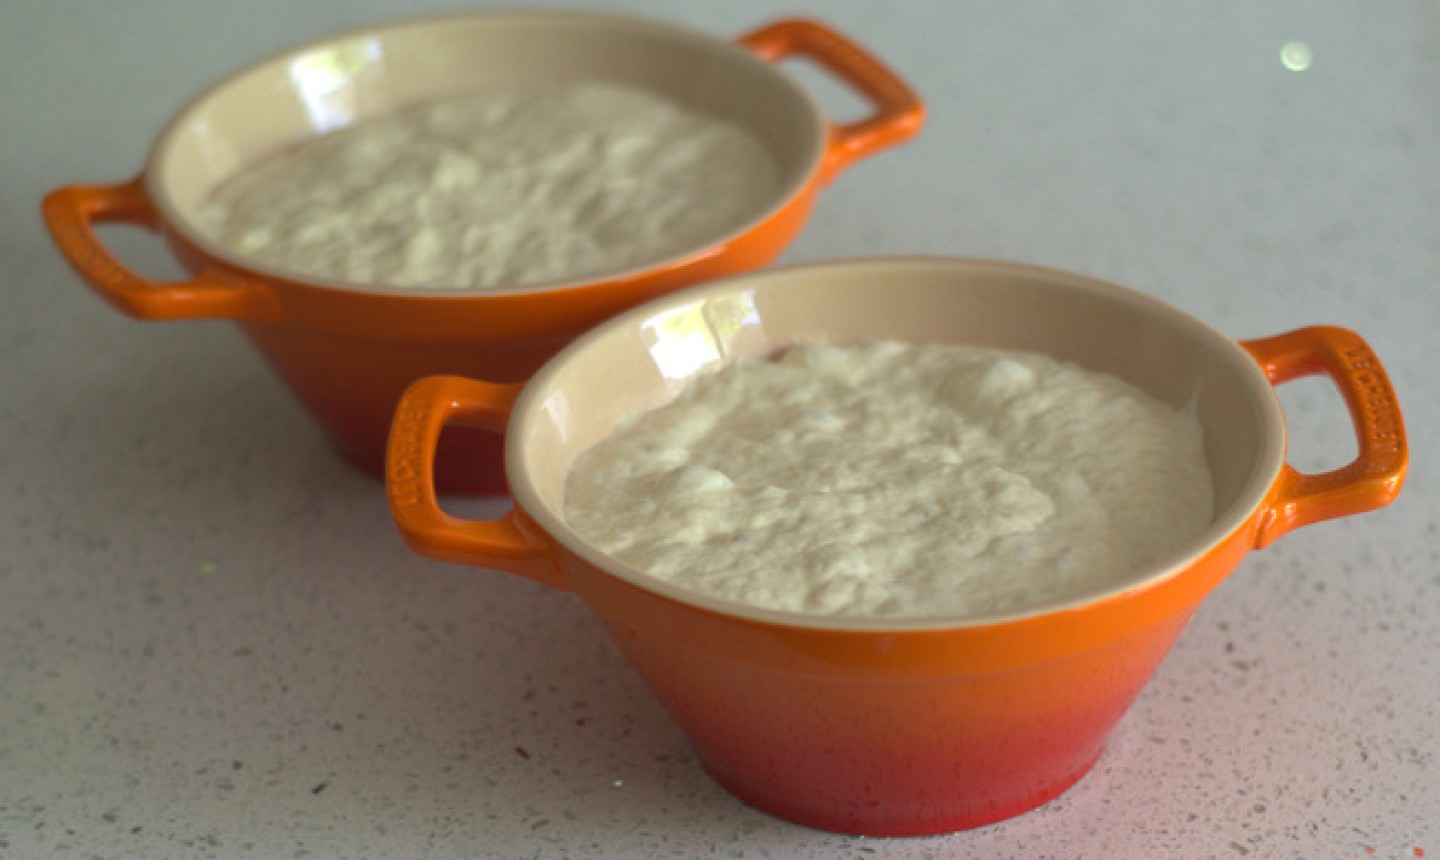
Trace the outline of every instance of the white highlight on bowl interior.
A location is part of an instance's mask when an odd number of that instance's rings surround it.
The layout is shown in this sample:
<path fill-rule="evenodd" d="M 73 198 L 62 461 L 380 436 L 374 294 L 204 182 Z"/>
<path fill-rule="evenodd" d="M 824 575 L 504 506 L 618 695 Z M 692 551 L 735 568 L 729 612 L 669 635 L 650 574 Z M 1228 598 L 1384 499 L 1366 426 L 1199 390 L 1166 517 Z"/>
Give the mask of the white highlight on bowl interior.
<path fill-rule="evenodd" d="M 577 460 L 566 483 L 566 518 L 580 535 L 607 553 L 690 589 L 760 607 L 826 615 L 883 617 L 970 616 L 1013 611 L 1114 586 L 1181 547 L 1204 528 L 1212 515 L 1212 489 L 1198 420 L 1113 377 L 1036 354 L 965 347 L 884 343 L 845 346 L 801 345 L 772 360 L 748 360 L 697 380 L 672 403 L 632 419 Z"/>
<path fill-rule="evenodd" d="M 370 120 L 300 145 L 223 183 L 198 213 L 201 228 L 227 249 L 300 275 L 391 287 L 449 288 L 516 286 L 596 277 L 642 267 L 709 245 L 761 214 L 777 197 L 779 168 L 758 138 L 736 125 L 699 114 L 641 90 L 601 84 L 554 84 L 494 88 Z"/>

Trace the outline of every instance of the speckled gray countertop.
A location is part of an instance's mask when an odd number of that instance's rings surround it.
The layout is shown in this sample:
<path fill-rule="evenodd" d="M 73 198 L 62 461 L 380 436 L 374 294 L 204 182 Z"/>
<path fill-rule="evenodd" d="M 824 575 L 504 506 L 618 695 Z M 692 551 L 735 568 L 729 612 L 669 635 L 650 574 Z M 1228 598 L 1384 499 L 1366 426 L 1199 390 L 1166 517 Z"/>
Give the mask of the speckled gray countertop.
<path fill-rule="evenodd" d="M 107 308 L 62 265 L 39 225 L 38 200 L 47 189 L 77 181 L 117 182 L 137 171 L 155 134 L 184 100 L 228 71 L 283 46 L 342 27 L 459 4 L 425 2 L 65 3 L 17 0 L 0 17 L 0 858 L 381 857 L 1415 858 L 1440 855 L 1440 443 L 1440 378 L 1434 353 L 1440 318 L 1440 7 L 1433 0 L 1220 2 L 868 2 L 578 3 L 662 16 L 728 36 L 783 14 L 810 13 L 853 35 L 909 77 L 931 108 L 921 140 L 856 167 L 831 186 L 787 261 L 904 252 L 996 257 L 1069 268 L 1151 292 L 1242 338 L 1328 321 L 1361 331 L 1391 371 L 1412 437 L 1412 476 L 1398 504 L 1381 512 L 1304 529 L 1251 556 L 1209 600 L 1117 732 L 1097 770 L 1055 804 L 975 832 L 922 840 L 854 840 L 792 826 L 740 805 L 702 774 L 687 746 L 587 611 L 573 598 L 503 574 L 457 568 L 411 555 L 395 535 L 379 484 L 344 467 L 235 329 L 226 323 L 139 324 Z M 1284 387 L 1296 465 L 1316 469 L 1347 458 L 1353 443 L 1337 397 L 1320 381 Z M 154 239 L 113 230 L 115 247 L 146 272 L 175 271 Z"/>

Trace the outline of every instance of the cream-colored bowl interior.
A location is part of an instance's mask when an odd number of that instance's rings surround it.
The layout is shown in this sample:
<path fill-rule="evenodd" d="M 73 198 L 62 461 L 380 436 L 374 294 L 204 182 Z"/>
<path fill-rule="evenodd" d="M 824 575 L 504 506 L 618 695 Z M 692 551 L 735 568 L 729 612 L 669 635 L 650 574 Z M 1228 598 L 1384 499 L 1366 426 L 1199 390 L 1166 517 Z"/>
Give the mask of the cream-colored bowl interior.
<path fill-rule="evenodd" d="M 715 371 L 740 358 L 765 355 L 798 342 L 848 342 L 879 339 L 956 343 L 1037 351 L 1117 375 L 1175 406 L 1195 408 L 1202 425 L 1215 494 L 1214 520 L 1201 537 L 1166 562 L 1137 572 L 1131 580 L 1079 600 L 1083 603 L 1183 569 L 1201 553 L 1243 525 L 1260 505 L 1283 465 L 1285 441 L 1283 418 L 1274 392 L 1260 368 L 1236 342 L 1177 309 L 1133 291 L 1070 274 L 1012 264 L 948 259 L 915 258 L 843 262 L 769 270 L 679 292 L 612 319 L 578 340 L 532 380 L 515 407 L 507 440 L 507 469 L 516 501 L 559 541 L 599 567 L 655 591 L 731 613 L 830 627 L 867 627 L 866 619 L 838 621 L 765 611 L 699 595 L 658 580 L 597 551 L 567 527 L 563 517 L 566 475 L 577 456 L 610 433 L 621 419 L 667 402 L 698 374 Z M 898 624 L 891 618 L 883 626 L 930 626 L 945 619 L 919 619 Z M 1073 602 L 1033 608 L 1024 615 L 1051 611 Z"/>
<path fill-rule="evenodd" d="M 313 137 L 432 100 L 461 95 L 489 86 L 599 81 L 649 91 L 688 108 L 742 126 L 765 143 L 781 176 L 770 203 L 743 226 L 714 240 L 720 243 L 754 225 L 797 193 L 818 170 L 827 134 L 824 118 L 805 92 L 788 76 L 740 46 L 699 33 L 645 20 L 575 13 L 529 12 L 461 15 L 417 20 L 343 35 L 304 46 L 249 67 L 208 90 L 178 114 L 159 139 L 147 167 L 148 190 L 169 224 L 209 253 L 264 271 L 266 266 L 239 258 L 209 240 L 193 226 L 195 211 L 217 186 L 246 168 Z"/>

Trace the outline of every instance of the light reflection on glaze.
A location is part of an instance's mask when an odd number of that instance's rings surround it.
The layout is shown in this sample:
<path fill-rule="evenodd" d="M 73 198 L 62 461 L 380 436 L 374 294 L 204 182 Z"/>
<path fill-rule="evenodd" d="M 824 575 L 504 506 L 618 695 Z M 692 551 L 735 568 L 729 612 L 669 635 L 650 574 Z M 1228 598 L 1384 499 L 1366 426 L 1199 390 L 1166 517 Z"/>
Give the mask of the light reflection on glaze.
<path fill-rule="evenodd" d="M 291 62 L 288 71 L 304 104 L 313 128 L 321 132 L 328 132 L 354 122 L 358 113 L 355 90 L 352 83 L 360 71 L 382 59 L 383 50 L 377 38 L 359 40 L 302 55 Z"/>
<path fill-rule="evenodd" d="M 759 325 L 760 320 L 751 294 L 741 292 L 662 312 L 641 325 L 645 338 L 650 342 L 649 351 L 662 375 L 671 380 L 685 380 L 729 354 L 736 336 L 747 326 Z"/>

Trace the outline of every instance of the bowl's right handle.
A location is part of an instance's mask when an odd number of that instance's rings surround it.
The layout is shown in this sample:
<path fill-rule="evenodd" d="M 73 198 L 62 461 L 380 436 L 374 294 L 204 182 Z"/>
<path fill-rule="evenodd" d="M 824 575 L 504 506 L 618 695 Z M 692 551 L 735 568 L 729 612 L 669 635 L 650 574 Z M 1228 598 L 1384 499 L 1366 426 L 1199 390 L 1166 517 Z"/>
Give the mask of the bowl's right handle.
<path fill-rule="evenodd" d="M 915 92 L 890 69 L 847 37 L 815 21 L 793 19 L 774 22 L 737 40 L 761 58 L 772 63 L 794 56 L 805 56 L 853 87 L 873 105 L 874 113 L 864 119 L 831 127 L 830 138 L 821 172 L 821 182 L 827 182 L 841 170 L 858 160 L 912 138 L 920 131 L 924 120 L 924 107 Z"/>
<path fill-rule="evenodd" d="M 1304 474 L 1286 464 L 1259 520 L 1255 546 L 1262 547 L 1291 530 L 1323 520 L 1365 512 L 1391 503 L 1399 492 L 1408 466 L 1408 450 L 1402 418 L 1389 378 L 1376 355 L 1358 334 L 1343 328 L 1319 325 L 1241 344 L 1259 364 L 1273 385 L 1305 376 L 1324 374 L 1332 379 L 1342 395 L 1357 435 L 1358 455 L 1350 464 L 1321 474 Z"/>
<path fill-rule="evenodd" d="M 215 318 L 254 321 L 274 320 L 277 312 L 269 289 L 259 284 L 241 283 L 203 275 L 187 282 L 161 283 L 143 277 L 120 262 L 101 241 L 95 230 L 97 224 L 126 223 L 154 230 L 159 227 L 159 217 L 147 193 L 143 175 L 118 185 L 71 185 L 54 190 L 43 200 L 42 211 L 47 227 L 64 258 L 99 295 L 126 315 L 145 320 L 163 320 Z"/>
<path fill-rule="evenodd" d="M 442 560 L 492 568 L 523 576 L 562 590 L 569 590 L 568 579 L 554 555 L 551 542 L 518 506 L 496 521 L 467 520 L 447 514 L 440 508 L 434 480 L 435 455 L 441 431 L 448 424 L 467 425 L 503 434 L 512 407 L 524 384 L 494 384 L 456 376 L 432 376 L 419 379 L 406 390 L 396 410 L 388 442 L 386 472 L 387 491 L 393 516 L 405 541 L 419 553 Z"/>

